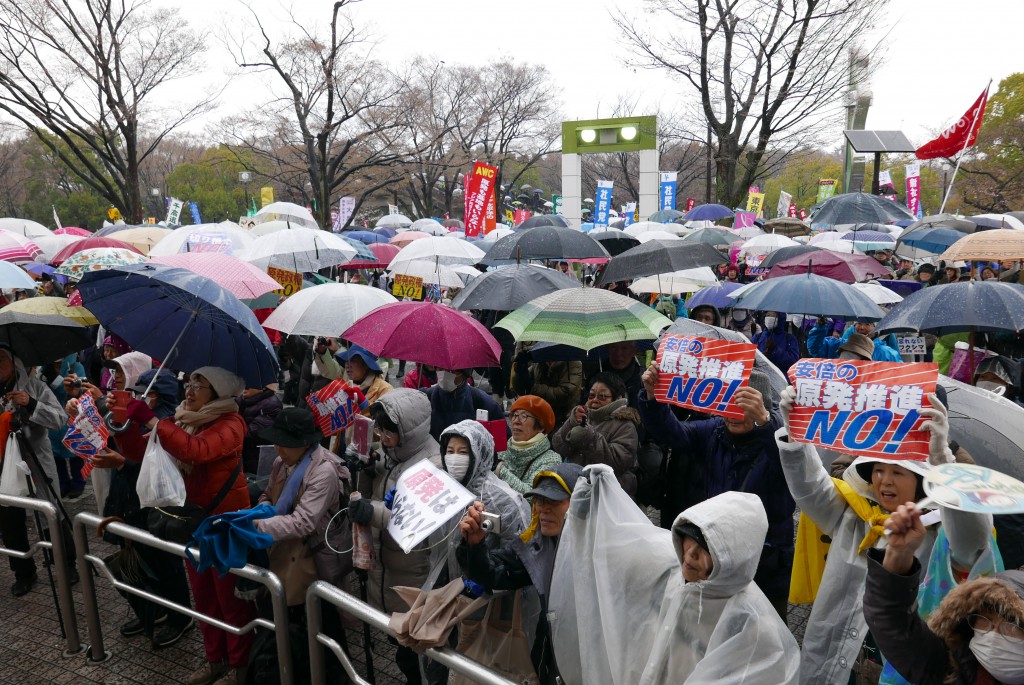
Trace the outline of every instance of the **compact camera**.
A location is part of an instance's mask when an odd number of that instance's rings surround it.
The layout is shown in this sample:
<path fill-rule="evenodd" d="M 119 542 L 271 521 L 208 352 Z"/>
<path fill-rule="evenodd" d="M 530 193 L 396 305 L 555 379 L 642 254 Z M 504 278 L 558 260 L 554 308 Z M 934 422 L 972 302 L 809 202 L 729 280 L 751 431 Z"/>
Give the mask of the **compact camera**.
<path fill-rule="evenodd" d="M 485 531 L 489 533 L 500 534 L 501 532 L 501 519 L 499 514 L 488 512 L 480 512 L 481 521 L 480 526 Z"/>

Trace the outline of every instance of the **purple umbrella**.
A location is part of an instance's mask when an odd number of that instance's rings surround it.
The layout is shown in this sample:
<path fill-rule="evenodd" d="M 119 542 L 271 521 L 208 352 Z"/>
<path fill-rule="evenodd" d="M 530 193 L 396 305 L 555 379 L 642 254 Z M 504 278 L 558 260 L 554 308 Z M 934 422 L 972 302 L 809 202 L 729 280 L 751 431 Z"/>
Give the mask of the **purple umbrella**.
<path fill-rule="evenodd" d="M 847 283 L 859 282 L 875 278 L 887 278 L 892 275 L 890 271 L 872 257 L 864 255 L 857 255 L 825 251 L 820 253 L 810 253 L 796 256 L 776 264 L 767 275 L 767 279 L 800 274 L 811 273 Z"/>
<path fill-rule="evenodd" d="M 716 221 L 722 219 L 734 217 L 734 212 L 725 206 L 718 204 L 704 204 L 696 207 L 685 214 L 683 218 L 688 221 L 698 220 L 709 221 Z"/>
<path fill-rule="evenodd" d="M 68 282 L 69 278 L 61 274 L 55 274 L 56 267 L 46 264 L 37 263 L 36 262 L 23 264 L 22 266 L 25 270 L 38 276 L 45 274 L 52 276 L 58 283 L 64 284 Z"/>
<path fill-rule="evenodd" d="M 686 302 L 686 308 L 691 309 L 703 305 L 712 305 L 719 309 L 731 308 L 735 302 L 728 295 L 741 287 L 745 284 L 739 283 L 724 282 L 717 285 L 705 288 L 693 294 Z"/>

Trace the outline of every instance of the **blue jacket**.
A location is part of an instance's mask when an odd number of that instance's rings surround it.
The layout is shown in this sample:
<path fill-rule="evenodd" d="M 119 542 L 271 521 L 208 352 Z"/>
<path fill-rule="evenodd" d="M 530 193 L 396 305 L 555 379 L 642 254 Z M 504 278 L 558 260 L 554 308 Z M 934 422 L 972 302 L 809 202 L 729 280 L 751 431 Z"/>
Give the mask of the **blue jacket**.
<path fill-rule="evenodd" d="M 246 565 L 250 549 L 267 549 L 274 543 L 273 538 L 268 534 L 258 531 L 255 527 L 255 520 L 271 518 L 277 514 L 273 505 L 265 503 L 252 508 L 208 516 L 198 527 L 186 547 L 186 555 L 199 573 L 214 567 L 222 577 L 232 568 L 240 568 Z M 198 549 L 200 556 L 198 565 L 192 551 L 193 546 Z"/>
<path fill-rule="evenodd" d="M 431 420 L 430 433 L 437 441 L 445 429 L 463 420 L 476 420 L 476 409 L 487 409 L 489 420 L 505 420 L 504 410 L 490 395 L 466 382 L 450 393 L 443 391 L 437 384 L 421 390 L 428 396 L 431 407 Z"/>
<path fill-rule="evenodd" d="M 788 596 L 794 545 L 793 514 L 796 507 L 785 479 L 774 434 L 781 425 L 775 415 L 766 426 L 756 428 L 745 436 L 733 437 L 726 428 L 723 417 L 716 417 L 707 420 L 682 422 L 675 418 L 667 404 L 648 399 L 645 391 L 641 391 L 638 408 L 644 425 L 652 438 L 662 445 L 699 460 L 703 466 L 706 497 L 710 498 L 728 491 L 748 492 L 757 495 L 763 503 L 770 523 L 755 582 L 771 600 Z M 678 487 L 677 483 L 666 483 L 666 488 Z"/>
<path fill-rule="evenodd" d="M 87 380 L 84 366 L 78 361 L 75 353 L 63 358 L 58 374 L 59 382 L 50 383 L 50 387 L 62 408 L 68 399 L 63 380 L 71 374 L 76 374 L 79 379 Z M 67 432 L 67 425 L 60 428 L 49 431 L 50 444 L 55 457 L 68 459 L 76 456 L 64 446 L 63 439 Z"/>
<path fill-rule="evenodd" d="M 807 338 L 807 346 L 809 354 L 813 357 L 826 358 L 839 358 L 839 347 L 844 344 L 855 330 L 855 326 L 849 325 L 840 338 L 829 337 L 827 325 L 816 325 L 809 332 Z M 872 361 L 895 362 L 902 362 L 903 360 L 898 351 L 898 345 L 892 333 L 884 338 L 875 338 Z"/>
<path fill-rule="evenodd" d="M 796 336 L 788 332 L 786 314 L 779 312 L 775 330 L 770 331 L 766 329 L 754 335 L 751 340 L 768 359 L 785 374 L 788 370 L 800 357 L 800 345 Z"/>

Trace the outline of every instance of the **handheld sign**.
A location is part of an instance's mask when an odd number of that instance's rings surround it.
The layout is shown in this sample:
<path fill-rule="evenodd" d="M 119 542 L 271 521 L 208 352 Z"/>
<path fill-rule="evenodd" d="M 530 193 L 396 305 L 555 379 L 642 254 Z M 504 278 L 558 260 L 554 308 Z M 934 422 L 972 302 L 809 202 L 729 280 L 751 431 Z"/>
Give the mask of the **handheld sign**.
<path fill-rule="evenodd" d="M 422 299 L 423 283 L 422 277 L 415 277 L 402 274 L 396 274 L 393 279 L 392 293 L 394 297 L 399 298 L 407 297 L 414 300 Z"/>
<path fill-rule="evenodd" d="M 267 272 L 270 277 L 282 285 L 281 289 L 272 291 L 273 293 L 286 296 L 290 296 L 302 288 L 302 275 L 296 272 L 279 269 L 275 267 L 268 267 Z"/>
<path fill-rule="evenodd" d="M 924 338 L 919 336 L 897 336 L 898 351 L 902 355 L 923 355 L 927 353 L 926 343 Z"/>
<path fill-rule="evenodd" d="M 931 469 L 924 480 L 924 489 L 929 499 L 942 506 L 968 512 L 999 514 L 1024 514 L 1024 483 L 1010 476 L 979 465 L 954 463 L 936 466 Z"/>
<path fill-rule="evenodd" d="M 655 400 L 689 408 L 705 413 L 740 419 L 744 417 L 743 411 L 730 402 L 737 389 L 747 384 L 754 362 L 756 346 L 752 344 L 692 336 L 665 335 L 659 348 L 656 362 L 659 373 L 655 394 Z"/>
<path fill-rule="evenodd" d="M 474 501 L 475 496 L 444 471 L 439 469 L 426 459 L 405 470 L 397 482 L 388 531 L 404 552 L 409 553 L 414 547 L 455 516 L 459 515 Z"/>
<path fill-rule="evenodd" d="M 325 436 L 331 436 L 344 430 L 353 423 L 354 418 L 367 404 L 365 397 L 359 388 L 351 385 L 340 379 L 336 379 L 319 391 L 308 396 L 306 400 L 314 414 L 318 426 Z"/>
<path fill-rule="evenodd" d="M 90 459 L 106 447 L 109 431 L 90 394 L 84 394 L 79 400 L 77 416 L 68 420 L 68 429 L 62 441 L 65 446 L 75 455 L 84 459 L 86 463 L 82 470 L 82 478 L 87 477 L 94 467 Z"/>
<path fill-rule="evenodd" d="M 926 395 L 935 392 L 938 365 L 931 363 L 870 362 L 858 360 L 812 359 L 799 360 L 789 369 L 789 376 L 798 394 L 790 418 L 790 436 L 794 441 L 814 444 L 845 453 L 892 459 L 926 460 L 928 456 L 929 433 L 920 427 L 926 419 L 917 411 L 926 405 Z"/>

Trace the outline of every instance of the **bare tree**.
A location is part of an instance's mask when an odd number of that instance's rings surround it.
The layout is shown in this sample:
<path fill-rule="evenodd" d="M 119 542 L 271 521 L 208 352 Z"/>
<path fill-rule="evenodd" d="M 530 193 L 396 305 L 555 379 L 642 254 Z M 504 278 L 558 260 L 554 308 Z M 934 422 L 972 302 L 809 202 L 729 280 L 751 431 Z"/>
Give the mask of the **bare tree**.
<path fill-rule="evenodd" d="M 850 85 L 846 61 L 849 51 L 877 25 L 886 0 L 647 0 L 646 7 L 659 26 L 654 30 L 623 16 L 622 23 L 642 66 L 669 71 L 691 90 L 699 102 L 699 111 L 716 140 L 717 195 L 720 201 L 735 207 L 743 198 L 749 185 L 772 172 L 764 166 L 772 146 L 771 161 L 779 165 L 787 152 L 801 149 L 819 137 L 837 111 L 843 94 Z"/>

